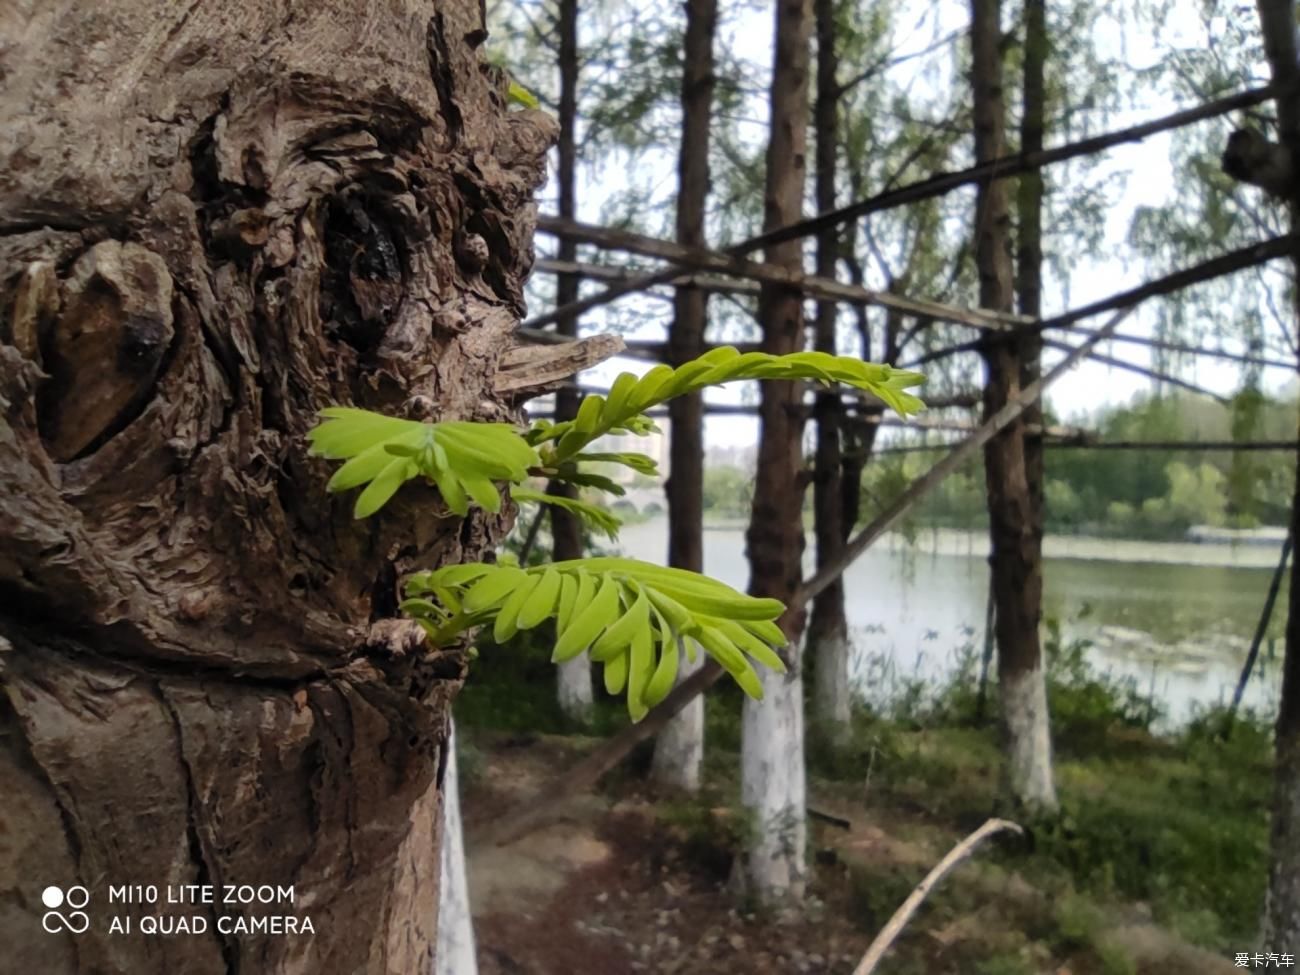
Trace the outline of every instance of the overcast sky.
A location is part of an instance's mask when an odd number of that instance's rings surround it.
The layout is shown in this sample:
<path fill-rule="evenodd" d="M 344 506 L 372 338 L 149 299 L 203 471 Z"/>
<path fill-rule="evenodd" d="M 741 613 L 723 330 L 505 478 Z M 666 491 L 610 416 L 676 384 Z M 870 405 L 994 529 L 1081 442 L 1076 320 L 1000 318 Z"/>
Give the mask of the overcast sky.
<path fill-rule="evenodd" d="M 1043 299 L 1047 315 L 1139 284 L 1152 273 L 1139 263 L 1122 260 L 1130 222 L 1137 206 L 1166 204 L 1175 190 L 1168 134 L 1109 150 L 1100 172 L 1119 174 L 1107 214 L 1105 245 L 1095 254 L 1080 254 L 1072 269 L 1068 296 L 1058 282 L 1048 281 Z M 671 199 L 675 182 L 675 153 L 649 151 L 615 159 L 602 169 L 581 174 L 579 219 L 599 223 L 602 203 L 630 185 L 641 185 Z M 1076 416 L 1102 405 L 1126 403 L 1150 386 L 1150 381 L 1133 373 L 1086 361 L 1054 385 L 1047 397 L 1050 408 L 1063 417 Z M 904 4 L 895 46 L 899 54 L 918 50 L 967 23 L 968 5 L 946 2 Z M 720 42 L 766 72 L 770 65 L 771 7 L 725 22 Z M 1133 94 L 1133 108 L 1114 112 L 1095 131 L 1115 129 L 1167 114 L 1181 107 L 1158 90 Z M 622 303 L 619 322 L 644 320 L 645 325 L 634 326 L 631 335 L 647 339 L 662 339 L 670 308 L 665 302 L 631 297 Z M 1202 356 L 1178 374 L 1213 391 L 1229 395 L 1241 385 L 1239 368 L 1223 361 Z M 1159 55 L 1148 34 L 1133 30 L 1125 40 L 1113 26 L 1097 25 L 1102 44 L 1113 45 L 1115 56 L 1134 66 L 1152 63 Z M 757 420 L 739 417 L 710 417 L 706 437 L 710 447 L 752 442 L 757 436 Z M 1165 45 L 1204 44 L 1203 31 L 1189 5 L 1189 18 L 1171 17 L 1188 25 L 1181 35 L 1177 27 L 1161 34 Z M 617 360 L 582 377 L 585 384 L 602 388 L 623 368 L 641 373 L 648 365 L 628 360 Z M 1126 344 L 1101 350 L 1138 364 L 1151 365 L 1149 349 Z M 1268 368 L 1263 379 L 1266 388 L 1276 392 L 1293 379 L 1293 371 Z M 1151 334 L 1153 316 L 1148 312 L 1130 318 L 1122 330 L 1131 334 Z M 951 85 L 950 53 L 941 52 L 932 59 L 939 85 Z M 583 317 L 584 334 L 608 329 L 610 321 L 598 310 Z M 765 104 L 754 106 L 754 139 L 764 139 Z M 741 392 L 734 386 L 711 394 L 715 401 L 736 401 Z M 918 59 L 893 70 L 924 72 L 927 61 Z M 1050 369 L 1065 353 L 1047 351 L 1044 366 Z M 543 239 L 538 253 L 551 251 L 551 242 Z M 1226 349 L 1241 348 L 1225 341 Z M 1099 318 L 1084 324 L 1098 326 Z"/>

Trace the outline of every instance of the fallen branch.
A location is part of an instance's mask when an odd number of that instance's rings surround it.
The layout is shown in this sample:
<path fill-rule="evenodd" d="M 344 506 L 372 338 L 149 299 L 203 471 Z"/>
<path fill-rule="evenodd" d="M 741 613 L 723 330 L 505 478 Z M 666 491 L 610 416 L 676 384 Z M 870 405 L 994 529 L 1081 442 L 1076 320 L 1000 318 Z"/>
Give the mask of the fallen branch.
<path fill-rule="evenodd" d="M 912 892 L 873 941 L 855 970 L 853 975 L 870 975 L 934 886 L 949 872 L 963 860 L 970 856 L 978 845 L 988 837 L 1002 831 L 1009 831 L 1023 835 L 1023 829 L 1017 824 L 1006 820 L 990 819 L 951 850 L 926 876 Z"/>

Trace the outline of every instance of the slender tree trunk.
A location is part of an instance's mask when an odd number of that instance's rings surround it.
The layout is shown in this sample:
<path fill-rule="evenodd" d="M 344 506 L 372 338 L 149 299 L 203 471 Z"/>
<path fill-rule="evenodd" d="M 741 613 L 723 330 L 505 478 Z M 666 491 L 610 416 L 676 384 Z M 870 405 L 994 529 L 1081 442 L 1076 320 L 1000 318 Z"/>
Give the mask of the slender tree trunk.
<path fill-rule="evenodd" d="M 784 676 L 766 670 L 760 674 L 766 698 L 760 702 L 745 700 L 743 718 L 742 797 L 756 824 L 747 858 L 747 876 L 752 894 L 765 901 L 802 896 L 805 873 L 805 780 L 803 742 L 803 694 L 799 648 L 805 613 L 789 614 L 789 670 Z M 763 383 L 759 412 L 761 427 L 752 515 L 746 536 L 753 594 L 790 600 L 801 580 L 804 539 L 801 518 L 802 479 L 801 422 L 793 408 L 801 398 L 798 385 L 787 382 Z M 774 71 L 772 76 L 770 141 L 767 149 L 764 230 L 769 231 L 800 220 L 805 174 L 809 52 L 812 21 L 810 0 L 781 0 L 776 6 Z M 803 346 L 804 315 L 800 292 L 764 283 L 759 301 L 763 351 L 784 355 Z M 788 268 L 801 269 L 802 245 L 795 240 L 767 248 L 766 260 Z"/>
<path fill-rule="evenodd" d="M 1006 753 L 1005 786 L 1011 800 L 1035 810 L 1054 810 L 1057 804 L 1052 773 L 1050 730 L 1039 634 L 1042 588 L 1040 506 L 1035 503 L 1027 470 L 1023 415 L 985 446 L 985 466 L 992 549 L 990 558 L 996 607 L 999 688 L 1002 702 L 1002 726 Z M 1003 155 L 1005 115 L 1002 84 L 1000 0 L 972 0 L 972 40 L 976 160 L 983 163 Z M 1013 305 L 1010 218 L 1006 181 L 994 180 L 979 186 L 976 214 L 976 250 L 982 307 L 1009 311 Z M 1005 335 L 986 335 L 982 353 L 986 365 L 985 416 L 991 416 L 1020 391 L 1022 380 L 1020 339 Z"/>
<path fill-rule="evenodd" d="M 576 219 L 577 95 L 579 81 L 578 24 L 578 0 L 559 0 L 557 23 L 560 74 L 558 168 L 556 173 L 559 217 L 569 220 Z M 585 653 L 557 666 L 557 694 L 561 711 L 571 720 L 584 724 L 590 720 L 594 704 L 591 665 Z M 577 517 L 557 506 L 551 506 L 549 510 L 552 532 L 554 561 L 564 561 L 583 557 L 583 542 L 581 524 Z M 578 299 L 580 279 L 577 274 L 562 274 L 557 277 L 556 307 L 567 306 Z M 565 388 L 556 393 L 555 421 L 559 422 L 576 416 L 580 397 L 576 390 Z M 570 239 L 560 237 L 557 255 L 561 261 L 576 262 L 578 246 Z M 556 330 L 559 334 L 577 337 L 578 321 L 575 315 L 564 315 L 556 321 Z M 577 492 L 573 485 L 558 482 L 550 485 L 550 492 L 576 498 Z"/>
<path fill-rule="evenodd" d="M 505 75 L 486 66 L 475 48 L 485 34 L 477 0 L 369 5 L 330 0 L 295 6 L 118 0 L 108 8 L 62 1 L 1 7 L 0 96 L 0 580 L 0 950 L 8 970 L 69 973 L 416 973 L 432 968 L 436 944 L 442 774 L 449 707 L 466 667 L 460 648 L 431 649 L 395 616 L 399 582 L 408 571 L 479 558 L 503 536 L 513 515 L 448 516 L 431 488 L 409 485 L 374 519 L 354 521 L 351 498 L 328 496 L 329 465 L 307 454 L 306 432 L 330 403 L 455 419 L 516 419 L 519 413 L 494 390 L 498 357 L 511 348 L 532 256 L 533 204 L 555 123 L 539 111 L 505 112 Z M 140 934 L 142 916 L 200 917 L 205 931 L 175 938 Z M 220 904 L 226 885 L 278 886 L 274 904 Z M 166 904 L 166 888 L 212 884 L 218 903 Z M 108 884 L 160 892 L 110 905 Z M 131 931 L 109 934 L 114 915 Z"/>
<path fill-rule="evenodd" d="M 833 739 L 846 734 L 850 719 L 850 646 L 842 578 L 836 580 L 813 601 L 808 633 L 808 650 L 812 656 L 814 679 L 813 709 L 815 722 Z M 817 430 L 814 476 L 814 508 L 817 564 L 820 569 L 838 560 L 846 538 L 841 430 L 844 412 L 840 390 L 819 391 L 814 408 Z M 838 83 L 835 44 L 835 0 L 814 0 L 818 51 L 814 129 L 816 133 L 815 162 L 815 192 L 818 212 L 830 212 L 836 205 Z M 815 327 L 815 348 L 833 355 L 837 350 L 837 302 L 824 301 L 818 303 Z M 817 236 L 816 274 L 833 280 L 840 250 L 839 229 L 832 226 Z"/>
<path fill-rule="evenodd" d="M 705 211 L 709 188 L 709 134 L 714 83 L 713 41 L 716 28 L 716 0 L 687 0 L 686 7 L 685 54 L 682 88 L 683 132 L 679 156 L 679 191 L 677 213 L 677 241 L 686 246 L 705 246 Z M 666 486 L 669 520 L 669 565 L 703 572 L 703 405 L 700 393 L 679 397 L 670 403 L 670 476 Z M 698 791 L 704 746 L 704 698 L 696 697 L 666 725 L 657 738 L 651 773 L 655 783 L 692 792 Z M 668 338 L 669 361 L 677 366 L 703 353 L 708 294 L 700 288 L 680 288 L 675 292 L 674 319 Z M 679 679 L 685 679 L 696 667 L 684 665 Z"/>
<path fill-rule="evenodd" d="M 1042 238 L 1042 221 L 1044 182 L 1041 170 L 1034 170 L 1019 177 L 1017 197 L 1018 226 L 1016 262 L 1016 289 L 1018 309 L 1021 314 L 1037 318 L 1041 316 Z M 1045 64 L 1049 48 L 1044 0 L 1025 0 L 1024 13 L 1025 42 L 1022 91 L 1021 152 L 1039 152 L 1043 147 L 1045 124 Z M 1043 532 L 1044 460 L 1042 432 L 1026 433 L 1024 437 L 1025 468 L 1032 513 L 1033 557 L 1040 565 Z M 1042 334 L 1029 330 L 1020 337 L 1019 347 L 1022 388 L 1037 380 L 1041 374 Z M 1041 402 L 1036 402 L 1024 412 L 1025 427 L 1041 430 L 1043 416 Z"/>
<path fill-rule="evenodd" d="M 1262 945 L 1294 945 L 1300 943 L 1300 571 L 1292 567 L 1281 698 L 1276 726 L 1276 756 L 1269 883 L 1266 901 Z M 1285 193 L 1293 233 L 1300 225 L 1300 128 L 1300 97 L 1295 88 L 1300 71 L 1297 65 L 1296 8 L 1293 0 L 1257 0 L 1266 54 L 1271 66 L 1273 82 L 1285 90 L 1277 100 L 1281 147 L 1289 151 L 1290 177 Z M 1290 521 L 1291 539 L 1300 538 L 1300 453 Z M 1300 331 L 1300 292 L 1293 281 L 1292 288 L 1296 326 Z M 1292 257 L 1296 280 L 1300 280 L 1300 250 Z"/>
<path fill-rule="evenodd" d="M 860 518 L 863 473 L 873 450 L 875 440 L 880 428 L 877 423 L 868 423 L 843 430 L 841 477 L 841 527 L 846 542 Z M 893 323 L 896 317 L 894 310 L 886 309 L 887 321 L 885 352 L 892 352 L 894 359 L 873 360 L 869 309 L 864 303 L 854 306 L 855 325 L 859 338 L 861 359 L 869 361 L 895 362 L 897 354 L 890 339 L 895 333 Z M 862 262 L 857 253 L 857 225 L 852 223 L 844 229 L 841 254 L 851 283 L 860 287 L 865 285 L 866 278 Z M 866 194 L 864 178 L 852 171 L 853 160 L 848 160 L 850 192 L 855 199 Z M 859 412 L 865 419 L 873 419 L 883 415 L 883 408 L 867 407 Z"/>
<path fill-rule="evenodd" d="M 449 724 L 446 746 L 447 756 L 443 785 L 443 840 L 440 870 L 440 891 L 438 913 L 438 938 L 435 975 L 477 975 L 477 963 L 467 876 L 459 795 L 459 787 L 454 724 Z"/>

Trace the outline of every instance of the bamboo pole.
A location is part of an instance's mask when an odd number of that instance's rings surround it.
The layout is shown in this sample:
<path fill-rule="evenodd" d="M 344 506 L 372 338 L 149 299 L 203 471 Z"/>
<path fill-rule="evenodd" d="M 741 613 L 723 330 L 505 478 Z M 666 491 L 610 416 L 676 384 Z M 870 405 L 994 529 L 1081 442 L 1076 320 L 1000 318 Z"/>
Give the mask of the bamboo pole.
<path fill-rule="evenodd" d="M 929 300 L 912 298 L 807 274 L 769 263 L 756 261 L 701 247 L 693 247 L 615 228 L 603 227 L 550 216 L 539 216 L 537 230 L 565 239 L 667 260 L 675 265 L 699 270 L 730 274 L 765 283 L 797 288 L 809 297 L 824 300 L 856 302 L 898 309 L 907 314 L 973 326 L 1004 329 L 1031 320 L 1010 313 L 964 308 Z M 537 328 L 553 319 L 551 312 L 524 323 L 524 327 Z M 681 273 L 674 267 L 668 280 L 654 283 L 667 283 Z"/>
<path fill-rule="evenodd" d="M 1123 333 L 1111 335 L 1110 341 L 1202 357 L 1215 358 L 1231 362 L 1294 371 L 1295 362 L 1249 353 L 1239 353 L 1192 344 Z M 535 270 L 551 273 L 573 273 L 599 280 L 627 281 L 635 275 L 626 268 L 544 259 L 538 259 Z M 669 282 L 675 287 L 695 287 L 718 293 L 758 295 L 759 285 L 752 281 L 684 274 Z M 628 340 L 628 348 L 659 352 L 665 343 L 654 341 Z M 976 343 L 964 343 L 937 351 L 941 354 L 921 358 L 919 362 L 941 357 L 945 353 L 973 350 Z M 1076 326 L 1064 326 L 1076 335 L 1088 336 L 1092 330 Z M 930 324 L 930 319 L 922 318 L 917 322 L 922 328 Z M 748 343 L 733 343 L 743 351 Z M 708 345 L 705 351 L 716 346 Z"/>
<path fill-rule="evenodd" d="M 1141 141 L 1151 135 L 1229 113 L 1261 103 L 1274 96 L 1275 87 L 1267 86 L 1229 96 L 1148 122 L 1040 152 L 1000 158 L 953 173 L 941 173 L 915 183 L 886 191 L 843 208 L 800 221 L 779 230 L 752 238 L 726 251 L 725 255 L 738 257 L 779 242 L 812 235 L 827 226 L 836 226 L 870 214 L 942 195 L 960 187 L 992 178 L 1003 178 L 1126 143 Z M 602 292 L 537 317 L 527 323 L 531 327 L 541 327 L 565 315 L 578 315 L 628 294 L 669 282 L 680 273 L 677 268 L 669 268 L 618 283 Z"/>

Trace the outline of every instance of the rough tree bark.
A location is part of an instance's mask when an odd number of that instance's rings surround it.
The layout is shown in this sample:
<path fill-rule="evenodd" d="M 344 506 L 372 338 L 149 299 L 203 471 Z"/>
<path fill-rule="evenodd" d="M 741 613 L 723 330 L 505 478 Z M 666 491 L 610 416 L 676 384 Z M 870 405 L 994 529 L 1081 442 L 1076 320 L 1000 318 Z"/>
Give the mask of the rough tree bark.
<path fill-rule="evenodd" d="M 576 219 L 577 95 L 579 81 L 578 24 L 578 0 L 559 0 L 556 25 L 559 42 L 558 61 L 560 75 L 558 164 L 556 174 L 559 217 L 569 220 Z M 569 718 L 581 724 L 589 723 L 594 705 L 591 665 L 586 653 L 557 666 L 557 695 L 561 711 Z M 555 562 L 581 558 L 584 551 L 581 524 L 577 517 L 557 506 L 551 506 L 549 512 Z M 580 396 L 576 389 L 567 386 L 557 391 L 554 417 L 557 422 L 576 417 Z M 557 276 L 556 305 L 560 308 L 578 300 L 580 277 L 575 274 L 561 274 Z M 559 334 L 576 337 L 578 333 L 578 316 L 569 314 L 556 319 L 556 330 Z M 572 262 L 577 260 L 577 244 L 569 239 L 560 237 L 557 252 L 558 260 Z M 573 485 L 557 482 L 550 485 L 550 492 L 576 498 L 577 490 Z"/>
<path fill-rule="evenodd" d="M 1292 567 L 1281 698 L 1276 726 L 1275 787 L 1272 818 L 1270 872 L 1263 926 L 1263 946 L 1300 944 L 1300 573 Z M 1288 204 L 1292 233 L 1300 226 L 1300 175 L 1295 167 L 1300 157 L 1300 67 L 1297 63 L 1296 7 L 1294 0 L 1257 0 L 1265 49 L 1274 82 L 1280 92 L 1277 98 L 1280 144 L 1254 160 L 1260 170 L 1252 181 L 1264 186 Z M 1291 538 L 1300 538 L 1300 453 L 1290 521 Z M 1292 286 L 1294 320 L 1300 329 L 1300 293 Z M 1300 250 L 1293 255 L 1293 271 L 1300 280 Z M 1225 154 L 1225 169 L 1239 178 L 1250 178 L 1232 170 Z M 1265 174 L 1280 171 L 1286 173 L 1281 182 Z"/>
<path fill-rule="evenodd" d="M 799 644 L 806 614 L 801 608 L 783 617 L 790 642 L 785 676 L 766 670 L 760 674 L 766 698 L 760 702 L 745 699 L 742 723 L 742 798 L 756 825 L 746 857 L 750 890 L 760 901 L 802 897 L 805 873 L 805 795 L 803 697 Z M 804 538 L 800 512 L 803 491 L 801 442 L 802 422 L 798 414 L 799 385 L 788 382 L 763 382 L 759 412 L 761 426 L 754 497 L 747 541 L 752 594 L 778 598 L 789 604 L 800 583 Z M 764 229 L 769 231 L 800 220 L 805 176 L 809 54 L 812 17 L 810 0 L 781 0 L 776 5 L 770 134 L 767 148 Z M 759 320 L 763 331 L 762 350 L 775 355 L 798 351 L 803 345 L 804 313 L 801 293 L 766 282 L 760 291 Z M 765 260 L 794 270 L 802 268 L 802 243 L 794 241 L 768 247 Z"/>
<path fill-rule="evenodd" d="M 327 496 L 328 465 L 307 455 L 304 436 L 322 406 L 339 403 L 432 418 L 517 420 L 517 406 L 495 391 L 494 377 L 524 308 L 521 284 L 532 263 L 533 201 L 556 126 L 541 112 L 506 110 L 506 78 L 475 50 L 485 37 L 478 0 L 191 3 L 121 0 L 109 6 L 58 1 L 0 7 L 0 539 L 0 944 L 15 971 L 152 973 L 386 973 L 430 971 L 436 944 L 441 771 L 449 703 L 464 675 L 464 653 L 428 650 L 394 617 L 398 582 L 408 570 L 479 558 L 500 540 L 514 514 L 451 516 L 431 489 L 410 485 L 375 519 L 353 521 L 352 499 Z M 293 885 L 293 902 L 251 906 L 108 903 L 107 885 Z M 44 885 L 88 887 L 87 933 L 42 931 Z M 216 917 L 310 917 L 312 935 L 220 932 Z M 206 934 L 171 938 L 139 935 L 144 914 L 201 915 Z M 131 934 L 107 934 L 112 914 L 134 921 Z"/>
<path fill-rule="evenodd" d="M 842 576 L 825 589 L 812 604 L 807 641 L 814 677 L 813 718 L 820 731 L 833 739 L 846 734 L 850 719 L 850 646 Z M 817 567 L 822 568 L 837 561 L 853 521 L 845 522 L 843 454 L 841 436 L 844 411 L 840 390 L 822 390 L 817 395 L 814 408 L 817 436 L 814 467 L 814 507 Z M 814 127 L 816 134 L 815 157 L 815 198 L 818 212 L 830 212 L 836 205 L 838 85 L 835 40 L 835 0 L 815 0 L 817 63 Z M 836 354 L 838 303 L 823 301 L 818 303 L 815 324 L 815 349 Z M 840 251 L 840 228 L 830 227 L 817 235 L 816 274 L 834 279 Z"/>
<path fill-rule="evenodd" d="M 1004 783 L 1009 799 L 1032 809 L 1050 810 L 1056 807 L 1046 693 L 1039 635 L 1042 581 L 1039 537 L 1035 533 L 1036 507 L 1032 499 L 1026 466 L 1024 418 L 1020 417 L 985 446 L 985 469 L 991 540 L 990 563 L 995 597 L 999 684 L 1005 753 Z M 982 163 L 1004 155 L 1005 108 L 1003 99 L 1000 12 L 1000 0 L 972 0 L 971 38 L 976 160 Z M 975 234 L 981 307 L 1009 312 L 1013 300 L 1009 202 L 1005 180 L 991 180 L 978 186 Z M 1009 333 L 985 335 L 981 352 L 986 368 L 984 416 L 992 416 L 1020 391 L 1022 380 L 1019 340 Z"/>
<path fill-rule="evenodd" d="M 682 89 L 683 131 L 679 154 L 679 192 L 677 208 L 677 242 L 686 246 L 706 247 L 705 216 L 709 185 L 709 135 L 714 84 L 713 42 L 717 16 L 717 0 L 687 0 Z M 670 403 L 670 473 L 666 488 L 669 521 L 668 564 L 702 573 L 703 569 L 703 401 L 700 393 L 679 397 Z M 658 784 L 691 792 L 698 791 L 704 747 L 704 700 L 698 696 L 677 714 L 657 737 L 650 778 Z M 668 359 L 677 366 L 704 353 L 708 292 L 696 287 L 677 288 L 674 297 L 674 319 L 669 333 Z M 687 677 L 697 666 L 684 665 L 679 680 Z"/>

